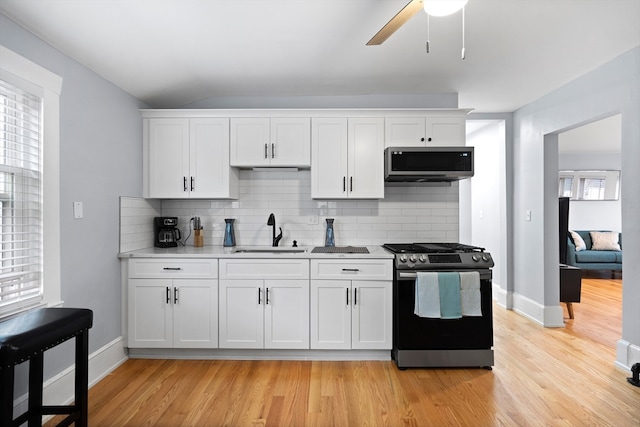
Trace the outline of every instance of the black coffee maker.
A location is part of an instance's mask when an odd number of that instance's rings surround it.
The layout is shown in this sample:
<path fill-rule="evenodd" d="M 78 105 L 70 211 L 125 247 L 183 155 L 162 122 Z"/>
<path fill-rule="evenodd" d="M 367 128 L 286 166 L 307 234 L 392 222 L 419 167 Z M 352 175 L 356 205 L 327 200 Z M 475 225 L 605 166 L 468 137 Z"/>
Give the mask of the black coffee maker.
<path fill-rule="evenodd" d="M 177 247 L 178 243 L 181 238 L 180 230 L 177 227 L 178 221 L 178 217 L 154 217 L 154 246 L 160 248 Z"/>

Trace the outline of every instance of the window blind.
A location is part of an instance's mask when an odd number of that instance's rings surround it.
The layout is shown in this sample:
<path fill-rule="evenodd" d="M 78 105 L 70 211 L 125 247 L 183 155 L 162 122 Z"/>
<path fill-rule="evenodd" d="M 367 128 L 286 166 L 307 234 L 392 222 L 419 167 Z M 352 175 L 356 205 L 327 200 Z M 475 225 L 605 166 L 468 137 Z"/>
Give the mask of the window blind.
<path fill-rule="evenodd" d="M 0 79 L 0 251 L 1 255 L 0 276 L 0 317 L 41 303 L 43 291 L 42 284 L 42 164 L 41 146 L 42 124 L 42 99 L 38 96 Z"/>

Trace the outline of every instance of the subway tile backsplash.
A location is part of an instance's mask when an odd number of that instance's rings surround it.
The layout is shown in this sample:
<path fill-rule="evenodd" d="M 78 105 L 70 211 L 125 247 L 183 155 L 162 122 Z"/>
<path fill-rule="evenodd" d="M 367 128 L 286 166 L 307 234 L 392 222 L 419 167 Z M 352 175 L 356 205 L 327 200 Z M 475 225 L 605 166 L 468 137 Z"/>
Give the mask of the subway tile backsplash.
<path fill-rule="evenodd" d="M 151 212 L 158 204 L 161 216 L 178 216 L 182 236 L 188 246 L 193 244 L 190 218 L 200 216 L 204 230 L 204 245 L 223 245 L 225 218 L 235 218 L 235 236 L 237 246 L 270 245 L 272 238 L 272 228 L 266 224 L 270 213 L 274 213 L 277 227 L 282 227 L 283 237 L 279 246 L 291 246 L 295 239 L 300 246 L 313 246 L 324 245 L 325 219 L 334 217 L 335 245 L 377 245 L 387 242 L 402 242 L 431 241 L 458 242 L 459 222 L 458 183 L 453 182 L 451 186 L 425 186 L 418 184 L 385 187 L 385 198 L 381 200 L 312 200 L 310 193 L 310 170 L 302 170 L 293 172 L 240 170 L 240 196 L 238 200 L 177 200 L 147 201 L 139 198 L 140 204 L 149 203 Z M 139 224 L 141 234 L 149 233 L 149 240 L 152 246 L 152 218 L 147 218 L 148 224 Z M 132 240 L 140 241 L 128 227 L 126 234 L 121 228 L 121 241 Z M 139 216 L 136 220 L 121 218 L 121 224 L 130 224 L 141 221 Z M 122 209 L 121 216 L 126 217 L 134 213 L 135 209 Z M 122 250 L 133 245 L 121 246 Z"/>

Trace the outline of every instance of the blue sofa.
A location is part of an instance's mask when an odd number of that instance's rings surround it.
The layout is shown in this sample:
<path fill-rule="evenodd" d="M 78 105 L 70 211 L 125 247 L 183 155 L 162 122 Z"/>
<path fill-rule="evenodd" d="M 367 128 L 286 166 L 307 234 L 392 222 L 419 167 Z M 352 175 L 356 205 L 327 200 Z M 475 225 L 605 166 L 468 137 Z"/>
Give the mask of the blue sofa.
<path fill-rule="evenodd" d="M 622 271 L 622 251 L 602 250 L 592 250 L 592 243 L 590 230 L 573 230 L 581 236 L 584 241 L 586 246 L 586 250 L 576 251 L 576 246 L 569 233 L 567 249 L 567 257 L 566 264 L 578 267 L 582 269 L 595 270 L 603 270 Z M 618 242 L 622 249 L 622 233 L 619 233 Z"/>

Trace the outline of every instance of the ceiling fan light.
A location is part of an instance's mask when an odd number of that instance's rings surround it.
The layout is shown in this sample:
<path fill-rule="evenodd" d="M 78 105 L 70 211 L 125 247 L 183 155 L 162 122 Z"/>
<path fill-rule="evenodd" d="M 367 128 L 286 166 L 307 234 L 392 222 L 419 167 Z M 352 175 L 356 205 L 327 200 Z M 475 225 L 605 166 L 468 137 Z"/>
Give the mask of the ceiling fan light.
<path fill-rule="evenodd" d="M 462 9 L 466 4 L 469 0 L 423 0 L 423 5 L 425 12 L 431 16 L 446 16 L 454 13 Z"/>

